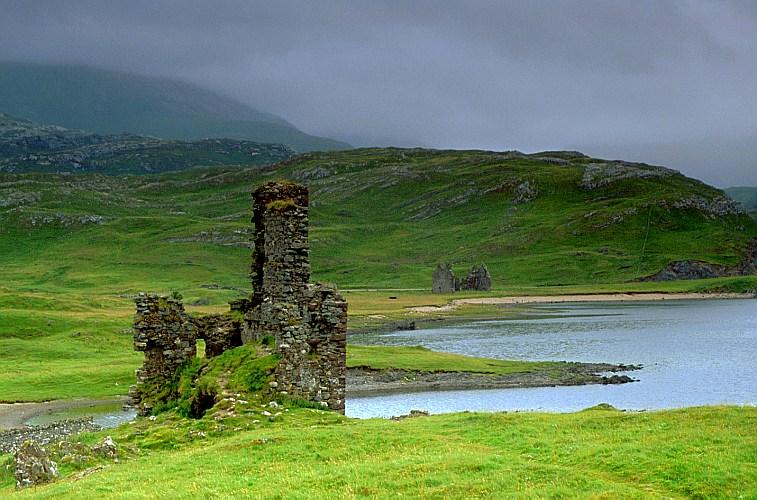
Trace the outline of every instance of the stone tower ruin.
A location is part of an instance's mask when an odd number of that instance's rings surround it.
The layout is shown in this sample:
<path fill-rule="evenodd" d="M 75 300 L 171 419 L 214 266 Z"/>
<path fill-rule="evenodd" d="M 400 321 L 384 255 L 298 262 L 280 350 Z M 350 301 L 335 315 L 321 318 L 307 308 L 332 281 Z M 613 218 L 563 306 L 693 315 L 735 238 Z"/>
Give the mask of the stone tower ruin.
<path fill-rule="evenodd" d="M 309 284 L 310 273 L 308 233 L 308 191 L 304 186 L 292 183 L 272 182 L 259 187 L 253 194 L 254 247 L 251 274 L 254 291 L 247 311 L 242 336 L 243 342 L 258 341 L 267 336 L 273 336 L 281 361 L 276 371 L 277 391 L 292 397 L 321 402 L 333 410 L 344 413 L 346 362 L 347 304 L 335 288 L 319 284 Z"/>
<path fill-rule="evenodd" d="M 269 182 L 253 192 L 254 249 L 252 255 L 251 276 L 253 292 L 250 298 L 231 302 L 231 308 L 244 316 L 240 323 L 215 317 L 206 320 L 187 317 L 180 302 L 163 297 L 142 294 L 137 299 L 137 312 L 134 323 L 134 348 L 146 352 L 145 365 L 137 371 L 138 385 L 153 376 L 171 376 L 181 362 L 195 354 L 197 337 L 206 339 L 206 356 L 213 356 L 243 343 L 260 341 L 265 337 L 273 337 L 279 360 L 271 386 L 274 392 L 284 396 L 318 402 L 332 410 L 344 414 L 346 363 L 347 303 L 334 287 L 309 283 L 310 275 L 308 231 L 308 189 L 302 185 L 286 182 Z M 134 387 L 131 392 L 135 396 L 138 392 Z"/>

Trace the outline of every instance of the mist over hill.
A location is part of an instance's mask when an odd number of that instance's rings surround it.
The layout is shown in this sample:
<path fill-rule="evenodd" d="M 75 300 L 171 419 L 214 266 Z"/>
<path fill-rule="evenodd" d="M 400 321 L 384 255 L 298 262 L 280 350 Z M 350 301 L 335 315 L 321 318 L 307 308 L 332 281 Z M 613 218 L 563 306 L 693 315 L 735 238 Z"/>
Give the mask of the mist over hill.
<path fill-rule="evenodd" d="M 348 149 L 350 145 L 340 141 L 306 134 L 282 118 L 219 95 L 200 87 L 174 80 L 146 77 L 79 66 L 62 66 L 0 61 L 0 112 L 41 123 L 53 123 L 67 128 L 91 131 L 100 134 L 134 133 L 169 139 L 189 140 L 211 138 L 227 138 L 260 142 L 286 144 L 300 152 L 317 150 Z"/>
<path fill-rule="evenodd" d="M 725 192 L 736 201 L 740 203 L 748 210 L 753 213 L 757 214 L 757 187 L 733 187 L 725 189 Z"/>

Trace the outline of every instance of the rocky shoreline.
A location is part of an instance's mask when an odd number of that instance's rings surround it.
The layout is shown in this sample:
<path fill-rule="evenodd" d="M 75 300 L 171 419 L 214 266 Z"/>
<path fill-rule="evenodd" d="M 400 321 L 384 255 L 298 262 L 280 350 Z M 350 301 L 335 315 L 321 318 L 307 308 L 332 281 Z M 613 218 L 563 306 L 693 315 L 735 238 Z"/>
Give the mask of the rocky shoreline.
<path fill-rule="evenodd" d="M 466 372 L 428 372 L 392 369 L 378 370 L 367 368 L 348 368 L 346 380 L 348 398 L 374 396 L 383 394 L 432 391 L 495 389 L 584 385 L 593 384 L 620 384 L 637 381 L 627 375 L 621 375 L 617 373 L 639 370 L 641 366 L 620 364 L 563 362 L 547 369 L 503 375 L 497 375 Z"/>
<path fill-rule="evenodd" d="M 53 422 L 43 425 L 10 429 L 11 430 L 0 431 L 0 454 L 9 453 L 14 453 L 26 441 L 35 441 L 38 445 L 43 446 L 51 442 L 55 442 L 83 432 L 93 432 L 101 430 L 102 427 L 94 423 L 92 416 L 75 419 L 70 419 Z"/>

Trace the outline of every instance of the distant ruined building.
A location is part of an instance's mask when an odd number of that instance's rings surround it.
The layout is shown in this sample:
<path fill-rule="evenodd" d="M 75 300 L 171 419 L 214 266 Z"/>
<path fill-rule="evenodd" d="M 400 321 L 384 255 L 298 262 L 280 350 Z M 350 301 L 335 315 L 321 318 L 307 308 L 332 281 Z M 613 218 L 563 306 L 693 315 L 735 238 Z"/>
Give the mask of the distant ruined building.
<path fill-rule="evenodd" d="M 170 377 L 181 362 L 195 355 L 197 338 L 203 338 L 206 344 L 206 357 L 216 356 L 228 349 L 271 336 L 275 341 L 274 349 L 280 359 L 271 386 L 277 394 L 319 402 L 337 412 L 344 413 L 346 363 L 347 303 L 335 288 L 321 284 L 309 284 L 310 273 L 308 233 L 308 192 L 306 187 L 295 183 L 271 182 L 258 188 L 253 194 L 254 246 L 251 269 L 253 292 L 251 298 L 231 302 L 231 309 L 242 314 L 243 321 L 234 321 L 230 316 L 216 315 L 198 319 L 187 316 L 180 301 L 158 296 L 141 294 L 136 300 L 137 312 L 134 321 L 134 349 L 145 352 L 145 363 L 137 373 L 137 385 L 154 376 Z M 130 392 L 140 414 L 148 414 L 150 409 L 139 401 L 137 387 L 133 386 Z"/>
<path fill-rule="evenodd" d="M 448 263 L 441 263 L 437 265 L 432 277 L 432 293 L 452 293 L 460 291 L 490 291 L 491 287 L 491 278 L 488 270 L 485 264 L 472 267 L 467 277 L 461 280 L 454 275 Z"/>

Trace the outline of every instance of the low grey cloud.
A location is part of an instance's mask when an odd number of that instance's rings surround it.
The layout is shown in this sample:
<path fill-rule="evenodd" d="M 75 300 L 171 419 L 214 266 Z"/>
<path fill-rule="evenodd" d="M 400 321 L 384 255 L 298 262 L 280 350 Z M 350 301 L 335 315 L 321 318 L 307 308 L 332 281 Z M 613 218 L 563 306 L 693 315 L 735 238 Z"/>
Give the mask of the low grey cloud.
<path fill-rule="evenodd" d="M 0 58 L 62 63 L 84 63 L 112 69 L 179 78 L 200 84 L 281 116 L 307 132 L 346 140 L 356 145 L 388 145 L 523 150 L 576 149 L 591 155 L 663 164 L 719 186 L 757 184 L 757 2 L 750 0 L 640 0 L 632 2 L 605 0 L 465 1 L 231 1 L 170 1 L 0 0 Z"/>

